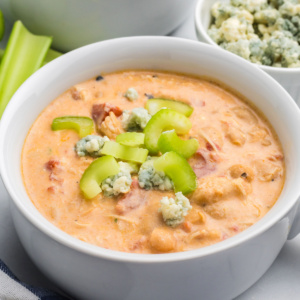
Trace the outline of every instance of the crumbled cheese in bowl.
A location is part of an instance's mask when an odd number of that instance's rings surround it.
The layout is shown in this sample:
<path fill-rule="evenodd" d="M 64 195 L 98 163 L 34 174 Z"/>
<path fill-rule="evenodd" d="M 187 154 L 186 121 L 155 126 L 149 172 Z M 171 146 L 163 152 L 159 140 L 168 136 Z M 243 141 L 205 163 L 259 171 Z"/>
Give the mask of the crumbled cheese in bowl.
<path fill-rule="evenodd" d="M 175 194 L 175 199 L 173 198 L 163 197 L 160 202 L 162 206 L 158 209 L 162 214 L 165 222 L 168 226 L 175 227 L 180 224 L 184 221 L 184 218 L 192 207 L 188 198 L 183 195 L 182 192 L 178 192 L 176 193 Z"/>
<path fill-rule="evenodd" d="M 295 68 L 300 67 L 300 0 L 282 0 L 278 1 L 272 0 L 248 0 L 244 1 L 238 0 L 230 0 L 230 3 L 217 2 L 211 7 L 212 23 L 208 30 L 208 35 L 221 47 L 254 63 L 274 67 Z"/>

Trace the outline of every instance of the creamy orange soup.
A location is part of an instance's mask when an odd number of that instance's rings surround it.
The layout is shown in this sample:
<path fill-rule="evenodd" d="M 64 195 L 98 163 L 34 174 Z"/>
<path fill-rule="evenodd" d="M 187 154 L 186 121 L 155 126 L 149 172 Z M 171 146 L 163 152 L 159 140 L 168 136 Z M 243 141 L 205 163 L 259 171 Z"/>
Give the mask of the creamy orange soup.
<path fill-rule="evenodd" d="M 246 229 L 265 215 L 273 205 L 279 196 L 284 183 L 284 159 L 282 150 L 276 135 L 270 125 L 260 113 L 234 93 L 209 80 L 177 74 L 148 71 L 124 71 L 116 73 L 106 74 L 75 85 L 52 102 L 39 116 L 28 133 L 22 153 L 22 166 L 24 182 L 29 196 L 40 213 L 57 227 L 80 240 L 102 247 L 120 251 L 138 253 L 158 253 L 186 251 L 220 242 Z M 130 190 L 108 198 L 103 192 L 91 199 L 86 199 L 80 190 L 79 184 L 82 174 L 95 158 L 90 156 L 78 156 L 74 147 L 80 139 L 77 133 L 72 130 L 51 131 L 51 125 L 54 118 L 68 115 L 93 117 L 95 122 L 93 135 L 106 136 L 111 140 L 125 131 L 122 125 L 123 111 L 145 106 L 147 99 L 152 97 L 177 100 L 187 103 L 195 109 L 190 117 L 192 127 L 188 134 L 180 137 L 184 139 L 195 138 L 199 143 L 199 149 L 188 160 L 197 178 L 197 189 L 186 196 L 190 202 L 191 207 L 176 226 L 169 226 L 165 221 L 160 210 L 162 197 L 175 198 L 174 190 L 161 191 L 157 186 L 153 189 L 145 190 L 139 183 L 138 173 L 133 173 Z M 123 95 L 131 87 L 138 93 L 138 97 L 133 101 Z"/>

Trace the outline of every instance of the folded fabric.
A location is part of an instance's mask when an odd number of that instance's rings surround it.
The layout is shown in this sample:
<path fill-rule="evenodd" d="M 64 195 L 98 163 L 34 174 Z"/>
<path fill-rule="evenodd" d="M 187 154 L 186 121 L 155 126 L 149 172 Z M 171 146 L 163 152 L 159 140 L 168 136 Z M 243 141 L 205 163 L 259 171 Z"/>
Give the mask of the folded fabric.
<path fill-rule="evenodd" d="M 0 258 L 0 299 L 3 300 L 66 300 L 70 299 L 62 296 L 54 292 L 44 288 L 34 287 L 22 282 L 12 273 Z"/>

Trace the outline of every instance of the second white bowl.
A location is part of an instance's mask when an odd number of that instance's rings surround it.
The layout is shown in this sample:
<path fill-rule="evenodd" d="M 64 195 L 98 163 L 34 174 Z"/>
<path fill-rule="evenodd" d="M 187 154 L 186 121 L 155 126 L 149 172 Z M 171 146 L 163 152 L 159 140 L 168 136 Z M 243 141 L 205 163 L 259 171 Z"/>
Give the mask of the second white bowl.
<path fill-rule="evenodd" d="M 280 83 L 289 93 L 296 102 L 299 107 L 300 105 L 300 68 L 282 68 L 272 67 L 260 65 L 255 65 L 267 73 Z M 219 47 L 210 37 L 207 32 L 212 20 L 211 13 L 211 9 L 212 5 L 216 2 L 229 2 L 229 0 L 198 0 L 195 10 L 195 24 L 197 35 L 199 40 L 206 43 Z"/>

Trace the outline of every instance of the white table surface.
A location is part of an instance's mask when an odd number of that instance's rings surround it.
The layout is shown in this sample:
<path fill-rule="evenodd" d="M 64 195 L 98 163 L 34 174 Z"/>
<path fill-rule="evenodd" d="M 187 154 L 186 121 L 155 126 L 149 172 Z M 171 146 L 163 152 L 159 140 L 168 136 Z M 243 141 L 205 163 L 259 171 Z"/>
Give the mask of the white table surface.
<path fill-rule="evenodd" d="M 299 235 L 291 241 L 287 241 L 274 263 L 261 279 L 249 289 L 234 300 L 300 300 L 300 235 Z M 35 266 L 25 252 L 20 243 L 13 224 L 9 208 L 10 198 L 5 189 L 0 179 L 0 258 L 3 260 L 19 279 L 29 284 L 49 288 L 58 291 L 54 284 L 49 281 Z M 194 27 L 194 19 L 191 15 L 180 27 L 170 35 L 180 37 L 196 40 L 196 35 Z M 0 48 L 4 46 L 8 33 L 7 31 L 6 38 L 0 44 Z"/>

